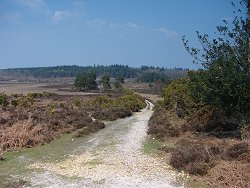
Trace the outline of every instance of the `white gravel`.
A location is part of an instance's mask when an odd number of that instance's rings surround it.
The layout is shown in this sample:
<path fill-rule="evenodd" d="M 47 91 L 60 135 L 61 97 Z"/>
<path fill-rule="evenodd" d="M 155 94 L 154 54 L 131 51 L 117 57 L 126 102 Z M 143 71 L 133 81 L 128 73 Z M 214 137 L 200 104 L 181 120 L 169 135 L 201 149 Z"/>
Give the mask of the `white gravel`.
<path fill-rule="evenodd" d="M 142 149 L 147 133 L 147 123 L 152 114 L 152 104 L 148 102 L 147 103 L 149 107 L 131 117 L 115 121 L 120 126 L 126 126 L 129 128 L 114 134 L 105 140 L 99 140 L 97 146 L 92 148 L 88 151 L 70 158 L 58 163 L 36 163 L 29 166 L 29 168 L 40 169 L 46 170 L 43 176 L 49 177 L 49 180 L 42 183 L 39 181 L 45 177 L 35 174 L 31 182 L 33 186 L 54 187 L 160 187 L 181 187 L 182 185 L 177 185 L 176 182 L 177 173 L 170 168 L 165 162 L 158 158 L 143 154 Z M 97 142 L 97 138 L 92 138 L 93 142 Z M 73 180 L 67 180 L 67 178 L 73 178 Z"/>

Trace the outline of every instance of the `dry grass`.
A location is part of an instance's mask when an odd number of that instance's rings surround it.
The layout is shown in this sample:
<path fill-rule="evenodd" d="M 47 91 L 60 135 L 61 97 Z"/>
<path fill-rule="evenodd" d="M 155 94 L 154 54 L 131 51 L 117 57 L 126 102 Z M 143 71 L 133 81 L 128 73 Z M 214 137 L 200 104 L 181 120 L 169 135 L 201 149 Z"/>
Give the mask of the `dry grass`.
<path fill-rule="evenodd" d="M 205 178 L 210 186 L 216 188 L 230 187 L 234 187 L 249 188 L 250 186 L 250 163 L 243 163 L 239 161 L 222 161 L 222 162 L 213 168 L 212 168 L 208 174 Z"/>
<path fill-rule="evenodd" d="M 177 142 L 176 146 L 171 155 L 170 164 L 170 165 L 179 170 L 183 170 L 191 174 L 198 175 L 204 175 L 208 173 L 209 168 L 213 166 L 213 161 L 209 153 L 204 144 L 201 143 L 188 140 L 179 140 L 181 141 Z"/>
<path fill-rule="evenodd" d="M 231 124 L 227 126 L 228 121 L 224 119 L 222 126 L 213 114 L 208 114 L 207 118 L 203 121 L 201 116 L 197 122 L 197 120 L 186 122 L 184 118 L 179 118 L 174 115 L 171 116 L 165 109 L 157 108 L 154 115 L 152 117 L 149 122 L 149 127 L 148 134 L 165 142 L 166 147 L 161 149 L 165 152 L 165 159 L 169 161 L 170 165 L 179 170 L 182 170 L 192 175 L 188 186 L 195 187 L 199 186 L 206 187 L 250 187 L 250 143 L 248 137 L 244 135 L 244 140 L 239 139 L 240 137 L 233 131 L 231 132 L 228 130 L 234 130 L 235 126 Z M 197 126 L 196 123 L 200 123 L 205 122 L 206 127 Z M 215 129 L 214 129 L 218 123 L 221 125 L 217 133 Z M 201 129 L 213 132 L 196 132 Z M 191 122 L 196 124 L 191 125 Z M 224 131 L 228 131 L 230 132 L 222 132 Z"/>
<path fill-rule="evenodd" d="M 194 184 L 195 180 L 198 174 L 199 180 L 212 187 L 249 187 L 250 179 L 250 145 L 248 142 L 235 139 L 221 139 L 214 137 L 203 136 L 199 136 L 187 134 L 181 136 L 176 139 L 175 146 L 171 150 L 170 160 L 170 164 L 175 168 L 179 170 L 183 170 L 195 176 L 191 179 L 189 183 L 192 187 L 198 184 Z"/>

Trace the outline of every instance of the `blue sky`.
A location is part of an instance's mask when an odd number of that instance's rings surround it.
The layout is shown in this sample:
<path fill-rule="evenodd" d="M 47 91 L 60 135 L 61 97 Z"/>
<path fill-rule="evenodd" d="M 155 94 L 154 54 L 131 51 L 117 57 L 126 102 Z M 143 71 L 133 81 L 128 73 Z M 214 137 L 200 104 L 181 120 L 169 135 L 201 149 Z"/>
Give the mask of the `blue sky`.
<path fill-rule="evenodd" d="M 181 39 L 182 35 L 186 35 L 193 45 L 198 45 L 194 34 L 198 30 L 202 33 L 213 34 L 217 26 L 221 24 L 223 19 L 232 19 L 233 15 L 230 0 L 0 0 L 0 68 L 48 66 L 63 65 L 99 65 L 124 64 L 134 67 L 139 67 L 142 65 L 151 65 L 170 68 L 176 67 L 191 68 L 198 68 L 192 62 L 190 55 L 185 51 Z"/>

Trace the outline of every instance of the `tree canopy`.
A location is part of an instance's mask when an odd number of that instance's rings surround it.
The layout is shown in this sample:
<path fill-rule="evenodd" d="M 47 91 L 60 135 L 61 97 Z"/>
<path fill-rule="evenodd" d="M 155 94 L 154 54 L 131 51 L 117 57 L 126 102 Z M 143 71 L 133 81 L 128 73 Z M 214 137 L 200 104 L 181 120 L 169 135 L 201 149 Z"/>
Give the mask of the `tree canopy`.
<path fill-rule="evenodd" d="M 95 90 L 97 87 L 96 80 L 95 82 L 96 78 L 96 74 L 92 71 L 87 71 L 89 72 L 85 72 L 78 75 L 77 76 L 75 79 L 75 83 L 74 84 L 77 89 L 77 90 L 81 91 L 82 90 Z"/>

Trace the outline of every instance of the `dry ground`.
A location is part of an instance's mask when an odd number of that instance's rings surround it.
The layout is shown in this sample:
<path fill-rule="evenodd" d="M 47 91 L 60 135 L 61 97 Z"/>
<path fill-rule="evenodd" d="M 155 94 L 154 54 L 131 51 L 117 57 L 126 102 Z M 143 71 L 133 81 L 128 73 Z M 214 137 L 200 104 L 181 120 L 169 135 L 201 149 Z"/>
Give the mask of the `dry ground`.
<path fill-rule="evenodd" d="M 8 82 L 0 82 L 0 93 L 2 93 L 2 92 L 8 95 L 15 94 L 23 94 L 25 95 L 29 93 L 40 93 L 44 92 L 55 93 L 61 95 L 86 95 L 91 94 L 93 93 L 79 92 L 74 92 L 70 91 L 72 86 L 72 85 L 67 84 L 63 85 L 53 85 L 41 83 L 21 82 L 10 81 Z"/>

